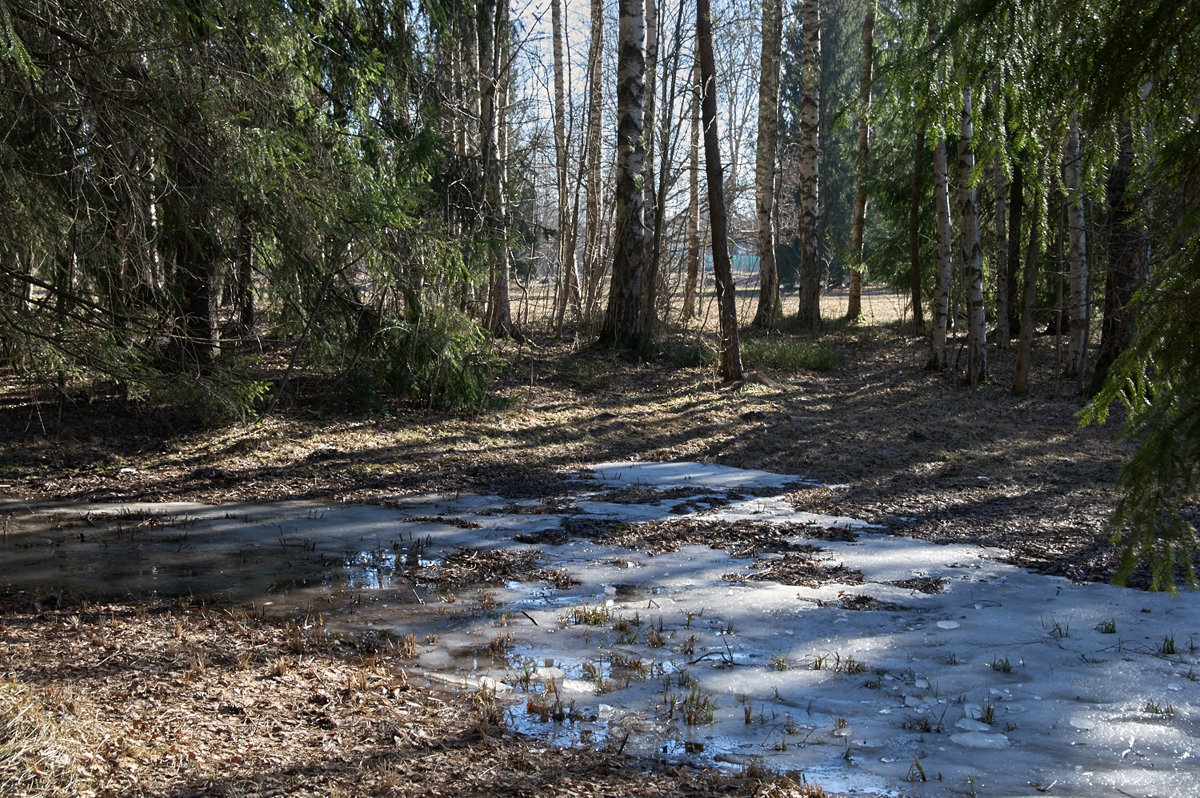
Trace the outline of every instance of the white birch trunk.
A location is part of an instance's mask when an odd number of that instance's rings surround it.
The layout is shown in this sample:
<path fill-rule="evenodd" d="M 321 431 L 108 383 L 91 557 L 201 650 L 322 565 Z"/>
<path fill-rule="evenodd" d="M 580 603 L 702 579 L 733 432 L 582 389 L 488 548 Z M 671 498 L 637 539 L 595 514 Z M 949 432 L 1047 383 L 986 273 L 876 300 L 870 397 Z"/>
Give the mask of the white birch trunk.
<path fill-rule="evenodd" d="M 599 284 L 604 271 L 605 213 L 602 192 L 601 124 L 603 94 L 602 75 L 604 36 L 604 11 L 603 0 L 591 0 L 590 11 L 591 36 L 588 59 L 588 109 L 585 154 L 587 172 L 585 249 L 584 253 L 586 292 L 584 304 L 585 316 L 590 318 L 598 302 Z"/>
<path fill-rule="evenodd" d="M 961 133 L 958 145 L 958 163 L 961 210 L 961 252 L 963 267 L 963 279 L 966 292 L 968 339 L 968 382 L 973 389 L 987 379 L 985 310 L 983 293 L 982 262 L 978 212 L 977 191 L 970 181 L 976 158 L 972 149 L 972 104 L 969 90 L 964 90 L 961 117 Z"/>
<path fill-rule="evenodd" d="M 557 215 L 558 227 L 557 264 L 558 283 L 555 308 L 556 328 L 561 331 L 567 306 L 578 296 L 578 287 L 575 280 L 575 239 L 568 176 L 568 161 L 565 106 L 565 81 L 564 77 L 562 0 L 552 0 L 552 19 L 554 82 L 554 125 L 558 211 Z"/>
<path fill-rule="evenodd" d="M 937 237 L 938 259 L 935 270 L 935 286 L 932 309 L 931 366 L 940 372 L 947 367 L 947 337 L 948 331 L 950 286 L 952 274 L 952 253 L 946 140 L 941 138 L 934 151 L 935 202 L 937 221 Z"/>
<path fill-rule="evenodd" d="M 650 283 L 655 277 L 648 272 L 653 260 L 653 250 L 656 196 L 654 177 L 658 138 L 655 123 L 658 69 L 659 27 L 658 0 L 644 0 L 646 33 L 645 46 L 645 63 L 646 67 L 643 94 L 645 155 L 643 161 L 643 198 L 646 251 L 644 258 L 645 270 L 644 294 L 647 302 L 651 291 Z M 648 312 L 653 314 L 653 309 L 649 307 Z"/>
<path fill-rule="evenodd" d="M 775 235 L 774 226 L 775 182 L 777 154 L 781 35 L 782 31 L 782 0 L 764 0 L 762 12 L 762 45 L 760 63 L 758 126 L 756 158 L 756 186 L 757 237 L 759 260 L 760 284 L 759 302 L 753 325 L 763 329 L 774 329 L 782 313 L 778 274 L 775 259 Z"/>
<path fill-rule="evenodd" d="M 644 267 L 645 237 L 643 196 L 644 160 L 644 125 L 645 29 L 643 0 L 619 0 L 617 111 L 615 230 L 612 277 L 608 304 L 600 337 L 600 344 L 631 349 L 641 345 L 644 320 L 642 273 Z"/>
<path fill-rule="evenodd" d="M 821 40 L 819 0 L 804 0 L 802 13 L 803 35 L 803 51 L 801 68 L 803 91 L 801 105 L 799 182 L 800 190 L 798 229 L 800 242 L 798 270 L 798 284 L 800 297 L 798 320 L 802 328 L 816 329 L 820 322 L 820 288 L 822 269 L 819 253 L 820 173 L 820 127 Z"/>
<path fill-rule="evenodd" d="M 691 114 L 691 127 L 689 161 L 688 247 L 687 258 L 687 274 L 684 295 L 683 320 L 689 320 L 695 315 L 697 287 L 700 271 L 700 234 L 699 230 L 700 216 L 699 187 L 700 113 L 702 90 L 698 55 L 693 66 L 693 86 Z"/>

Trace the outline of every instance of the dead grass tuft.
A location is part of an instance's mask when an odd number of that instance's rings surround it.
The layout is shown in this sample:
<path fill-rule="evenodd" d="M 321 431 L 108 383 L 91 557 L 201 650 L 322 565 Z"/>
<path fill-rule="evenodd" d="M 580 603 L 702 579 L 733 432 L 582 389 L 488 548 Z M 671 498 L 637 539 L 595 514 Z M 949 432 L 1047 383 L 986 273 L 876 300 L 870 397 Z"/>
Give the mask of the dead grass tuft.
<path fill-rule="evenodd" d="M 78 792 L 82 776 L 77 766 L 79 745 L 62 722 L 54 718 L 52 713 L 45 708 L 31 687 L 16 681 L 0 682 L 0 795 L 44 796 L 72 794 Z"/>

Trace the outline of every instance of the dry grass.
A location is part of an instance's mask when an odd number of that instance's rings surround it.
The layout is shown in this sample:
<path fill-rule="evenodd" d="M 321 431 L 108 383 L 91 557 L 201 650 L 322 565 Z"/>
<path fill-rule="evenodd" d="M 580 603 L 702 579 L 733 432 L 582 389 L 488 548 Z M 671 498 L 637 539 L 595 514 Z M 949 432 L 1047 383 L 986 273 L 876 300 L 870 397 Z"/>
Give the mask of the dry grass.
<path fill-rule="evenodd" d="M 47 709 L 37 690 L 21 682 L 10 679 L 0 682 L 0 794 L 10 796 L 50 796 L 76 792 L 82 782 L 79 767 L 81 746 L 69 723 L 55 716 L 62 714 Z"/>
<path fill-rule="evenodd" d="M 488 695 L 436 693 L 411 685 L 405 674 L 407 659 L 389 649 L 365 650 L 359 641 L 335 640 L 302 655 L 291 654 L 285 623 L 240 611 L 148 603 L 77 605 L 67 610 L 35 613 L 13 597 L 0 596 L 0 672 L 8 680 L 0 683 L 0 794 L 7 796 L 331 796 L 554 796 L 808 795 L 786 778 L 764 774 L 722 774 L 698 768 L 657 765 L 608 750 L 556 750 L 506 731 L 503 706 Z M 208 666 L 196 672 L 191 664 L 197 652 L 206 652 Z M 47 709 L 58 701 L 70 708 Z"/>

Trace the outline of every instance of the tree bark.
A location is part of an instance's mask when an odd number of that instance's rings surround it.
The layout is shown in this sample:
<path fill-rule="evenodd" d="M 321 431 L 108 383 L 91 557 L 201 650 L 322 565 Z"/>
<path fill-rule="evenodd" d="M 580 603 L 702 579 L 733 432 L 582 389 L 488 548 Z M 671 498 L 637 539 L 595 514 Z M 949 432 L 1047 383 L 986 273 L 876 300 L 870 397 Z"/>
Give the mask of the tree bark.
<path fill-rule="evenodd" d="M 1100 344 L 1095 369 L 1088 390 L 1093 397 L 1103 386 L 1114 361 L 1130 344 L 1134 329 L 1133 297 L 1145 280 L 1147 269 L 1147 251 L 1146 230 L 1138 216 L 1139 198 L 1130 189 L 1134 166 L 1133 157 L 1133 136 L 1131 124 L 1123 118 L 1118 125 L 1118 148 L 1117 161 L 1110 169 L 1106 187 L 1107 210 L 1104 227 L 1108 237 L 1108 267 L 1105 277 L 1105 292 Z"/>
<path fill-rule="evenodd" d="M 781 35 L 782 31 L 782 0 L 764 0 L 762 11 L 762 45 L 760 63 L 758 126 L 756 160 L 756 202 L 760 287 L 758 305 L 753 325 L 761 329 L 775 329 L 782 314 L 779 280 L 775 259 L 774 207 L 777 154 Z"/>
<path fill-rule="evenodd" d="M 820 256 L 818 223 L 820 212 L 820 123 L 821 47 L 819 0 L 804 0 L 802 13 L 803 35 L 803 49 L 801 69 L 803 89 L 801 104 L 799 181 L 800 187 L 798 231 L 800 246 L 798 268 L 799 307 L 798 322 L 802 328 L 817 330 L 820 322 L 820 293 L 822 270 Z"/>
<path fill-rule="evenodd" d="M 1070 314 L 1068 354 L 1063 375 L 1078 379 L 1081 388 L 1086 362 L 1089 320 L 1089 311 L 1087 299 L 1087 287 L 1086 234 L 1080 174 L 1080 132 L 1078 115 L 1076 115 L 1068 131 L 1063 166 L 1063 179 L 1066 192 L 1069 243 L 1070 283 Z"/>
<path fill-rule="evenodd" d="M 699 188 L 699 154 L 701 145 L 700 130 L 700 111 L 703 93 L 703 85 L 701 81 L 698 53 L 693 66 L 693 96 L 691 110 L 691 129 L 689 153 L 689 186 L 687 271 L 682 318 L 687 321 L 695 316 L 697 287 L 700 274 L 700 260 L 701 252 L 699 227 L 700 217 Z"/>
<path fill-rule="evenodd" d="M 953 266 L 952 259 L 947 153 L 946 142 L 943 137 L 938 142 L 934 152 L 935 199 L 937 222 L 937 238 L 938 258 L 935 271 L 935 288 L 932 311 L 933 321 L 931 336 L 931 356 L 930 367 L 940 371 L 947 367 L 947 338 L 949 322 L 949 309 L 950 287 Z"/>
<path fill-rule="evenodd" d="M 598 301 L 599 284 L 604 271 L 604 243 L 605 231 L 602 189 L 601 126 L 603 95 L 602 73 L 604 34 L 604 11 L 603 0 L 591 0 L 590 32 L 591 36 L 588 59 L 588 110 L 585 143 L 587 171 L 585 246 L 584 254 L 586 289 L 584 301 L 585 317 L 591 318 Z"/>
<path fill-rule="evenodd" d="M 500 116 L 497 102 L 500 85 L 500 49 L 495 41 L 499 17 L 504 11 L 509 0 L 482 0 L 479 7 L 478 23 L 480 98 L 480 131 L 485 189 L 485 235 L 488 239 L 489 273 L 488 303 L 484 326 L 495 337 L 508 337 L 514 335 L 509 294 L 509 265 L 506 248 L 503 241 L 505 212 L 499 148 L 499 134 Z"/>
<path fill-rule="evenodd" d="M 645 31 L 642 0 L 619 0 L 617 112 L 618 119 L 616 167 L 615 232 L 613 267 L 608 305 L 599 339 L 600 345 L 634 349 L 641 345 L 644 319 L 642 275 L 645 252 L 644 208 L 643 203 L 644 131 L 643 104 L 645 61 L 644 51 Z"/>
<path fill-rule="evenodd" d="M 1014 164 L 1012 179 L 1009 185 L 1009 197 L 1008 214 L 1009 230 L 1008 265 L 1006 270 L 1008 306 L 1008 332 L 1009 340 L 1020 329 L 1019 308 L 1015 300 L 1018 295 L 1018 280 L 1021 274 L 1022 263 L 1021 252 L 1021 237 L 1024 203 L 1023 171 L 1021 164 Z"/>
<path fill-rule="evenodd" d="M 742 371 L 731 265 L 727 241 L 727 219 L 723 193 L 723 180 L 717 123 L 715 59 L 713 53 L 710 0 L 697 0 L 697 45 L 701 67 L 701 78 L 705 89 L 702 110 L 704 132 L 706 180 L 710 210 L 710 224 L 721 343 L 720 375 L 726 382 L 742 379 Z"/>
<path fill-rule="evenodd" d="M 562 17 L 562 0 L 551 0 L 554 73 L 554 124 L 558 212 L 557 216 L 558 226 L 557 266 L 558 282 L 555 310 L 555 324 L 557 332 L 561 334 L 568 304 L 578 303 L 578 284 L 576 278 L 575 255 L 575 232 L 571 209 L 571 201 L 568 177 L 568 154 L 566 128 L 564 63 L 563 53 L 564 27 Z"/>
<path fill-rule="evenodd" d="M 922 303 L 920 233 L 919 227 L 922 192 L 925 146 L 925 132 L 922 117 L 919 117 L 915 144 L 912 194 L 910 202 L 909 227 L 910 276 L 914 334 L 922 335 L 924 326 Z"/>
<path fill-rule="evenodd" d="M 998 349 L 1005 350 L 1009 345 L 1009 316 L 1008 269 L 1009 234 L 1006 217 L 1008 188 L 1007 182 L 999 155 L 996 155 L 993 166 L 993 177 L 996 239 L 996 290 L 997 298 L 996 321 L 996 337 Z"/>
<path fill-rule="evenodd" d="M 1020 324 L 1017 353 L 1011 393 L 1020 396 L 1027 393 L 1030 373 L 1034 327 L 1033 317 L 1036 299 L 1038 273 L 1041 255 L 1041 225 L 1046 209 L 1046 192 L 1039 172 L 1035 193 L 1035 199 L 1030 226 L 1029 243 L 1025 258 Z"/>
<path fill-rule="evenodd" d="M 658 0 L 644 0 L 646 30 L 645 53 L 646 70 L 644 84 L 644 134 L 645 144 L 643 198 L 646 252 L 643 259 L 643 307 L 648 320 L 644 334 L 648 334 L 653 324 L 654 309 L 651 296 L 657 275 L 653 274 L 654 256 L 654 226 L 656 211 L 656 188 L 654 179 L 656 159 L 663 156 L 657 152 L 656 109 L 656 94 L 658 90 L 658 55 L 660 38 Z"/>
<path fill-rule="evenodd" d="M 986 323 L 983 290 L 982 260 L 980 238 L 977 189 L 969 182 L 976 161 L 972 147 L 972 102 L 969 90 L 964 90 L 961 117 L 961 134 L 958 144 L 958 166 L 960 182 L 961 212 L 961 243 L 963 267 L 963 278 L 967 293 L 968 339 L 968 383 L 972 389 L 987 379 L 986 344 Z"/>
<path fill-rule="evenodd" d="M 858 126 L 857 159 L 857 187 L 852 227 L 851 268 L 848 303 L 846 318 L 853 320 L 861 316 L 862 267 L 863 261 L 863 244 L 867 199 L 865 182 L 869 155 L 869 114 L 871 99 L 873 56 L 873 39 L 875 16 L 875 0 L 870 0 L 862 26 L 862 68 L 859 91 L 860 116 Z"/>

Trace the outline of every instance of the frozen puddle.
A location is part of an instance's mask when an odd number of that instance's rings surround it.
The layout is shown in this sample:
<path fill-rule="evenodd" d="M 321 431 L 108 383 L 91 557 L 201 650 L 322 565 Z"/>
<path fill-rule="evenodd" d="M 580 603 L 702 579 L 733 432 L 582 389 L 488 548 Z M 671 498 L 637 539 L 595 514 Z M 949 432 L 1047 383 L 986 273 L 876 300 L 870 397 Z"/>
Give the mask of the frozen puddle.
<path fill-rule="evenodd" d="M 615 463 L 593 467 L 576 494 L 520 503 L 489 496 L 407 496 L 386 507 L 320 504 L 56 506 L 0 503 L 7 530 L 0 548 L 0 583 L 38 597 L 52 591 L 88 596 L 146 593 L 213 595 L 312 620 L 319 614 L 328 628 L 416 643 L 409 672 L 453 689 L 492 690 L 506 703 L 509 727 L 558 745 L 610 746 L 634 753 L 734 767 L 760 766 L 820 783 L 829 791 L 907 795 L 1196 795 L 1200 777 L 1200 651 L 1200 608 L 1191 594 L 1176 598 L 1042 576 L 996 561 L 1000 552 L 970 545 L 939 545 L 884 535 L 855 520 L 804 513 L 787 500 L 799 478 L 708 465 Z"/>

